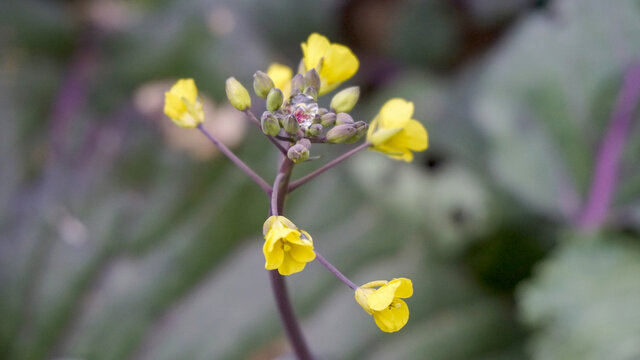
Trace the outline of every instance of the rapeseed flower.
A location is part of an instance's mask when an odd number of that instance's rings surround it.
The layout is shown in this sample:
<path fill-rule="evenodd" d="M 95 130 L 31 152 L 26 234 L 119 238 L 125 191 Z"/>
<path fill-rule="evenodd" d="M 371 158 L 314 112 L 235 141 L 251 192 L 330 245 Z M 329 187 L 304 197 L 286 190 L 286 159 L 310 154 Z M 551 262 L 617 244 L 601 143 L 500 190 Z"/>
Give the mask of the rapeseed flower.
<path fill-rule="evenodd" d="M 332 43 L 324 36 L 317 33 L 312 33 L 308 38 L 306 43 L 301 44 L 303 55 L 303 64 L 306 71 L 315 68 L 319 75 L 321 80 L 321 88 L 317 90 L 319 95 L 323 95 L 339 86 L 343 82 L 352 77 L 357 71 L 359 67 L 359 61 L 352 51 L 346 46 L 340 44 Z"/>
<path fill-rule="evenodd" d="M 428 146 L 428 135 L 426 130 L 420 122 L 412 118 L 414 110 L 413 103 L 400 98 L 393 98 L 385 103 L 382 107 L 379 113 L 370 124 L 367 134 L 367 141 L 373 145 L 370 149 L 384 153 L 394 159 L 409 162 L 413 161 L 413 155 L 412 151 L 424 151 Z"/>
<path fill-rule="evenodd" d="M 277 269 L 281 275 L 288 275 L 302 271 L 307 263 L 314 260 L 316 256 L 314 250 L 311 236 L 305 230 L 299 230 L 293 222 L 283 216 L 270 216 L 265 222 L 263 226 L 263 232 L 265 240 L 263 251 L 265 258 L 265 269 L 269 270 L 273 270 Z"/>
<path fill-rule="evenodd" d="M 398 331 L 405 326 L 409 318 L 409 310 L 407 304 L 401 299 L 411 297 L 413 293 L 413 289 L 411 280 L 406 278 L 394 278 L 389 282 L 381 280 L 367 283 L 357 288 L 355 292 L 355 298 L 365 311 L 373 316 L 376 324 L 383 332 L 394 332 Z"/>
<path fill-rule="evenodd" d="M 202 103 L 199 99 L 197 88 L 193 79 L 180 79 L 173 85 L 169 91 L 165 93 L 164 113 L 172 119 L 174 123 L 185 128 L 193 128 L 204 121 L 204 115 Z"/>

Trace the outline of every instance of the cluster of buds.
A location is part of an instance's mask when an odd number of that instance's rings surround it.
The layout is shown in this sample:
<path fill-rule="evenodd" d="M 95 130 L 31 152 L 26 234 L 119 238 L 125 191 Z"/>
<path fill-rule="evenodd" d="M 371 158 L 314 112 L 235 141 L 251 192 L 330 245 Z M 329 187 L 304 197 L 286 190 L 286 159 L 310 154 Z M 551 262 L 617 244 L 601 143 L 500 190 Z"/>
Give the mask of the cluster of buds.
<path fill-rule="evenodd" d="M 351 144 L 357 142 L 366 134 L 368 126 L 364 121 L 356 121 L 348 114 L 355 106 L 359 98 L 359 88 L 355 86 L 344 89 L 333 96 L 328 109 L 318 105 L 318 93 L 321 86 L 321 80 L 317 70 L 313 68 L 304 73 L 293 76 L 289 85 L 290 92 L 286 98 L 283 90 L 277 88 L 274 82 L 266 72 L 258 71 L 254 74 L 253 88 L 256 95 L 265 99 L 266 111 L 260 116 L 260 123 L 263 133 L 270 136 L 289 140 L 292 144 L 287 153 L 288 158 L 295 163 L 303 162 L 310 158 L 311 143 L 342 143 Z M 228 82 L 227 94 L 232 97 L 238 93 L 237 86 L 234 82 Z M 247 103 L 235 98 L 232 103 L 246 104 Z"/>
<path fill-rule="evenodd" d="M 363 149 L 378 151 L 394 159 L 409 162 L 413 160 L 413 151 L 426 150 L 428 142 L 427 133 L 422 124 L 413 118 L 414 103 L 399 98 L 389 99 L 370 123 L 354 120 L 349 113 L 359 101 L 359 87 L 348 87 L 338 92 L 332 97 L 328 109 L 317 104 L 319 97 L 332 91 L 355 74 L 359 66 L 358 60 L 347 46 L 331 43 L 323 35 L 311 34 L 306 43 L 301 44 L 303 55 L 298 74 L 294 75 L 292 69 L 284 65 L 272 64 L 266 72 L 258 71 L 254 74 L 253 89 L 256 95 L 265 100 L 265 110 L 258 119 L 251 111 L 251 96 L 245 87 L 232 76 L 226 82 L 226 94 L 231 104 L 250 118 L 283 155 L 276 178 L 271 185 L 221 143 L 202 126 L 204 115 L 194 81 L 190 79 L 181 79 L 165 95 L 165 112 L 178 126 L 198 128 L 233 162 L 262 188 L 270 200 L 270 216 L 263 225 L 265 269 L 271 270 L 272 282 L 280 310 L 286 312 L 282 317 L 289 334 L 299 332 L 299 328 L 293 323 L 289 302 L 283 289 L 282 277 L 302 272 L 308 262 L 317 260 L 354 291 L 355 300 L 371 316 L 382 331 L 395 332 L 403 328 L 409 319 L 409 308 L 403 300 L 413 295 L 413 285 L 408 278 L 395 278 L 390 281 L 378 280 L 357 286 L 318 253 L 310 234 L 300 229 L 282 214 L 284 200 L 288 193 Z M 289 181 L 294 165 L 311 159 L 311 148 L 314 143 L 338 144 L 354 144 L 367 135 L 365 141 L 314 171 L 294 181 Z M 301 333 L 291 337 L 299 358 L 311 358 L 301 339 Z"/>

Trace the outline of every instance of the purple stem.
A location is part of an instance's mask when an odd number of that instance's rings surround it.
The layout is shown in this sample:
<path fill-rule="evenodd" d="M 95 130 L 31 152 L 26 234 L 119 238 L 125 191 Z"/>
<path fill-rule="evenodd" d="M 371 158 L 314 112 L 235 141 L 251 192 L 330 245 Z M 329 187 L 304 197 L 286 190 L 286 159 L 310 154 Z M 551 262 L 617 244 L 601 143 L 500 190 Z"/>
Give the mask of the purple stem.
<path fill-rule="evenodd" d="M 342 162 L 351 156 L 368 147 L 371 145 L 369 142 L 365 142 L 360 145 L 334 159 L 320 168 L 306 175 L 299 179 L 294 181 L 289 185 L 288 192 L 291 192 L 300 186 L 319 175 Z"/>
<path fill-rule="evenodd" d="M 633 113 L 640 96 L 640 62 L 636 62 L 625 74 L 622 87 L 618 96 L 611 118 L 609 126 L 600 146 L 596 157 L 594 174 L 587 199 L 576 219 L 576 225 L 580 228 L 586 230 L 593 230 L 601 226 L 605 219 L 616 187 L 622 152 L 630 131 L 633 118 Z"/>
<path fill-rule="evenodd" d="M 359 287 L 358 286 L 350 280 L 336 268 L 327 260 L 320 254 L 316 251 L 315 250 L 316 258 L 316 259 L 340 280 L 352 289 L 355 290 Z"/>
<path fill-rule="evenodd" d="M 197 128 L 225 155 L 239 168 L 244 172 L 259 186 L 260 186 L 265 193 L 270 194 L 271 188 L 268 183 L 240 159 L 228 148 L 207 131 L 202 125 L 203 124 L 198 124 Z"/>
<path fill-rule="evenodd" d="M 280 275 L 276 269 L 269 272 L 272 288 L 281 320 L 296 357 L 300 360 L 309 360 L 313 359 L 312 355 L 304 338 L 292 306 L 288 293 L 284 276 Z M 287 194 L 288 180 L 290 176 L 293 164 L 289 159 L 285 157 L 279 172 L 274 181 L 271 197 L 271 215 L 282 215 L 284 207 L 284 200 Z"/>

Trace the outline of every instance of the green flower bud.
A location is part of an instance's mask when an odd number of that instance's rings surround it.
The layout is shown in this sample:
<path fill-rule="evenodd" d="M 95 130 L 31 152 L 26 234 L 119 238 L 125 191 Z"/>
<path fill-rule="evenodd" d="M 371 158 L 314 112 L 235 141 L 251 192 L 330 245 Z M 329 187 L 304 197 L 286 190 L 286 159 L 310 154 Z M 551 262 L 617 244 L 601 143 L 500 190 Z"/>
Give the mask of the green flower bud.
<path fill-rule="evenodd" d="M 238 81 L 233 77 L 231 77 L 226 80 L 225 89 L 228 98 L 231 104 L 237 109 L 241 111 L 246 109 L 251 106 L 251 100 L 248 92 L 244 86 Z"/>
<path fill-rule="evenodd" d="M 287 157 L 292 161 L 295 163 L 297 163 L 305 161 L 309 158 L 309 149 L 303 145 L 299 143 L 298 143 L 288 149 L 287 153 Z"/>
<path fill-rule="evenodd" d="M 274 115 L 268 111 L 265 111 L 261 117 L 261 123 L 262 131 L 266 134 L 271 136 L 275 136 L 279 133 L 280 129 L 280 125 L 278 121 Z"/>
<path fill-rule="evenodd" d="M 276 88 L 271 88 L 267 96 L 266 105 L 268 111 L 273 112 L 277 110 L 282 106 L 283 102 L 283 94 L 281 90 Z"/>
<path fill-rule="evenodd" d="M 331 112 L 328 112 L 320 117 L 320 124 L 324 127 L 330 127 L 334 125 L 336 121 L 336 114 Z"/>
<path fill-rule="evenodd" d="M 346 140 L 345 141 L 346 144 L 351 144 L 356 142 L 360 140 L 367 131 L 368 127 L 367 123 L 363 121 L 358 121 L 353 124 L 356 130 L 356 133 L 350 138 Z"/>
<path fill-rule="evenodd" d="M 316 91 L 320 89 L 321 83 L 321 81 L 318 73 L 315 69 L 315 68 L 306 72 L 304 76 L 305 82 L 307 87 L 310 87 L 315 89 Z"/>
<path fill-rule="evenodd" d="M 321 116 L 327 114 L 329 111 L 325 108 L 320 107 L 318 110 L 318 115 Z"/>
<path fill-rule="evenodd" d="M 266 98 L 270 90 L 275 87 L 273 80 L 265 73 L 261 71 L 257 71 L 253 76 L 254 77 L 253 88 L 255 93 L 262 98 Z"/>
<path fill-rule="evenodd" d="M 291 83 L 291 96 L 296 95 L 302 92 L 306 86 L 305 87 L 305 82 L 304 78 L 302 74 L 297 74 L 292 78 Z"/>
<path fill-rule="evenodd" d="M 310 136 L 317 136 L 322 133 L 323 128 L 324 127 L 320 124 L 313 124 L 306 130 L 306 134 Z"/>
<path fill-rule="evenodd" d="M 346 113 L 338 113 L 336 116 L 336 125 L 347 124 L 353 124 L 354 122 L 353 118 L 348 114 Z"/>
<path fill-rule="evenodd" d="M 287 133 L 292 134 L 296 134 L 299 128 L 299 125 L 295 117 L 291 115 L 288 115 L 283 118 L 281 122 L 282 122 L 282 127 Z"/>
<path fill-rule="evenodd" d="M 326 136 L 329 143 L 340 143 L 344 142 L 352 137 L 357 134 L 357 130 L 353 124 L 341 124 L 343 125 L 338 125 L 334 127 L 328 131 Z"/>
<path fill-rule="evenodd" d="M 359 98 L 360 92 L 359 87 L 353 86 L 342 90 L 336 94 L 334 96 L 331 101 L 330 106 L 331 109 L 336 112 L 348 112 L 352 110 L 356 104 Z"/>
<path fill-rule="evenodd" d="M 304 94 L 314 99 L 312 100 L 317 102 L 317 100 L 318 96 L 317 91 L 315 88 L 311 87 L 306 87 L 304 91 Z"/>

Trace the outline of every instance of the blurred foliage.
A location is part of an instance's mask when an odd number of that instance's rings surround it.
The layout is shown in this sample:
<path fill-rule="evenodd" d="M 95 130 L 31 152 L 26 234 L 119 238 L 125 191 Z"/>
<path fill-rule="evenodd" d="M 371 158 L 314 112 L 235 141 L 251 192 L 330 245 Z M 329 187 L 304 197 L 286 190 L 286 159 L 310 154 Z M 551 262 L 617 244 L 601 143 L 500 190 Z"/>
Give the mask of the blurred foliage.
<path fill-rule="evenodd" d="M 402 96 L 416 103 L 415 117 L 425 123 L 430 135 L 430 148 L 410 165 L 390 161 L 378 153 L 363 153 L 292 194 L 285 213 L 312 234 L 318 250 L 357 283 L 403 275 L 414 280 L 415 294 L 409 301 L 411 321 L 399 334 L 382 334 L 353 299 L 353 294 L 315 262 L 290 281 L 292 297 L 313 351 L 322 359 L 631 359 L 640 357 L 638 318 L 640 203 L 640 126 L 635 126 L 625 150 L 620 184 L 605 234 L 585 234 L 573 230 L 572 219 L 583 201 L 592 173 L 594 154 L 607 125 L 625 68 L 640 54 L 640 6 L 637 0 L 469 1 L 409 0 L 299 2 L 205 1 L 8 1 L 0 3 L 0 103 L 4 120 L 0 138 L 0 336 L 0 359 L 253 359 L 284 358 L 287 348 L 262 264 L 260 225 L 266 216 L 267 202 L 263 194 L 226 160 L 214 154 L 200 157 L 166 139 L 181 138 L 183 144 L 199 145 L 182 133 L 167 133 L 160 107 L 163 88 L 145 97 L 141 89 L 179 77 L 194 77 L 212 108 L 206 121 L 217 124 L 224 115 L 224 79 L 232 75 L 248 85 L 252 73 L 275 60 L 295 67 L 300 56 L 299 43 L 313 30 L 352 46 L 362 61 L 357 80 L 366 86 L 353 117 L 369 121 L 388 97 Z M 243 139 L 233 150 L 264 177 L 273 178 L 276 155 L 261 135 L 229 123 L 230 133 Z M 302 176 L 344 148 L 313 145 L 322 160 L 297 166 L 293 177 Z"/>

